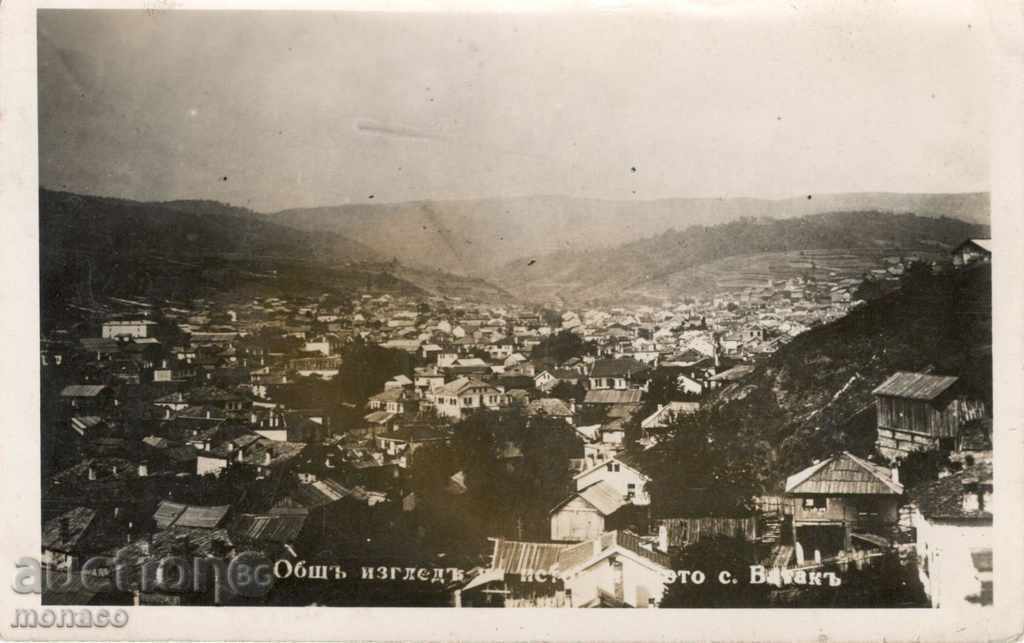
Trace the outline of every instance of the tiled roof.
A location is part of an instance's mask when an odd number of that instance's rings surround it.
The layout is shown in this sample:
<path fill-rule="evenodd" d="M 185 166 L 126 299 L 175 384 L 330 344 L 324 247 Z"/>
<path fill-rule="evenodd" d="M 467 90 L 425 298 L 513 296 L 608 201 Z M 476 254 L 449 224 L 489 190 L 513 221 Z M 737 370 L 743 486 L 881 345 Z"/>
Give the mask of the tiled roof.
<path fill-rule="evenodd" d="M 52 519 L 43 526 L 42 541 L 42 548 L 66 552 L 73 551 L 86 534 L 95 517 L 96 513 L 93 509 L 82 507 L 77 507 L 57 517 Z"/>
<path fill-rule="evenodd" d="M 213 555 L 222 556 L 223 552 L 218 550 L 217 545 L 228 551 L 233 547 L 233 543 L 226 529 L 198 529 L 179 527 L 172 527 L 157 532 L 146 538 L 141 538 L 124 547 L 115 549 L 119 567 L 123 570 L 123 581 L 127 587 L 133 588 L 140 587 L 142 574 L 147 574 L 150 588 L 155 586 L 156 571 L 160 565 L 143 563 L 183 555 L 179 548 L 186 546 L 191 557 L 202 558 Z M 189 586 L 185 591 L 191 591 L 193 587 Z"/>
<path fill-rule="evenodd" d="M 293 495 L 296 500 L 305 507 L 313 508 L 326 505 L 351 495 L 351 491 L 335 481 L 328 479 L 322 479 L 310 484 L 299 485 Z"/>
<path fill-rule="evenodd" d="M 528 415 L 544 415 L 562 417 L 570 417 L 574 414 L 566 402 L 557 398 L 540 398 L 530 402 L 527 408 Z"/>
<path fill-rule="evenodd" d="M 898 371 L 871 392 L 875 395 L 881 395 L 927 401 L 933 400 L 941 395 L 958 381 L 958 377 L 946 376 L 938 376 L 919 373 Z"/>
<path fill-rule="evenodd" d="M 590 373 L 590 378 L 609 377 L 629 377 L 633 374 L 640 371 L 646 370 L 646 366 L 642 363 L 632 359 L 624 358 L 622 359 L 604 359 L 595 361 Z"/>
<path fill-rule="evenodd" d="M 439 387 L 435 391 L 435 396 L 458 396 L 466 389 L 472 387 L 480 387 L 485 388 L 491 391 L 497 392 L 498 391 L 486 383 L 470 378 L 460 377 Z"/>
<path fill-rule="evenodd" d="M 993 516 L 988 507 L 983 511 L 966 511 L 963 505 L 964 487 L 973 483 L 992 484 L 992 469 L 990 463 L 980 463 L 952 475 L 914 487 L 910 493 L 911 500 L 926 518 L 954 520 L 958 519 L 991 520 Z"/>

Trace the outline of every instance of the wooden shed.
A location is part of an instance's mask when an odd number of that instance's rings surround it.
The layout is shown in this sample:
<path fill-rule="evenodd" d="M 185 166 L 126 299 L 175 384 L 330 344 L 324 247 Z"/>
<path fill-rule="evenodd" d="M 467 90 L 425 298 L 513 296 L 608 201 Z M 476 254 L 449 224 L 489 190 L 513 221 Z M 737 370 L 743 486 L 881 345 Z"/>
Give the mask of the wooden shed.
<path fill-rule="evenodd" d="M 983 417 L 985 413 L 984 403 L 968 398 L 961 393 L 958 377 L 899 371 L 893 374 L 873 391 L 876 401 L 878 437 L 876 442 L 880 452 L 891 458 L 899 458 L 914 450 L 938 447 L 954 448 L 960 428 L 965 422 Z"/>
<path fill-rule="evenodd" d="M 613 528 L 611 517 L 630 503 L 624 496 L 611 485 L 601 480 L 581 489 L 576 493 L 564 499 L 550 511 L 551 541 L 581 541 L 598 537 L 604 532 Z"/>

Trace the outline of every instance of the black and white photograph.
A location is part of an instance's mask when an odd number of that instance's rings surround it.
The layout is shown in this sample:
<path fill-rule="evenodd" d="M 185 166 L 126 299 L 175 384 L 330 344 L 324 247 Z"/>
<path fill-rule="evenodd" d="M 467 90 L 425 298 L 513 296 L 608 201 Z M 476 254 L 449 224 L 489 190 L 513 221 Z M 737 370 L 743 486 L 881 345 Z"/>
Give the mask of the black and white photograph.
<path fill-rule="evenodd" d="M 17 304 L 39 314 L 25 335 L 38 364 L 14 366 L 36 391 L 38 446 L 17 456 L 39 494 L 21 528 L 39 541 L 38 550 L 12 552 L 12 592 L 37 602 L 0 617 L 14 638 L 55 635 L 67 617 L 107 636 L 152 607 L 222 607 L 239 622 L 254 608 L 500 608 L 729 609 L 841 610 L 945 610 L 990 627 L 1004 590 L 994 577 L 1021 542 L 997 536 L 998 496 L 1020 505 L 1020 488 L 998 470 L 1020 441 L 998 403 L 1001 334 L 1021 334 L 993 323 L 994 288 L 994 272 L 1020 261 L 994 195 L 998 29 L 983 5 L 714 3 L 552 10 L 439 11 L 184 9 L 156 4 L 129 9 L 40 7 L 34 14 L 38 181 L 28 186 L 39 213 L 26 213 L 39 263 L 22 267 L 39 285 Z"/>

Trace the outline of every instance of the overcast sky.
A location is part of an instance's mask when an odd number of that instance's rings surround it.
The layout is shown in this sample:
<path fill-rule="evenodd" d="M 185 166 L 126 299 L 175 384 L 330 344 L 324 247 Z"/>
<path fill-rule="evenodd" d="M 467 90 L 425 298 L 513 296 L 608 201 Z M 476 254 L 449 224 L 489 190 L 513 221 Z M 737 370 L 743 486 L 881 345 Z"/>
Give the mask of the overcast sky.
<path fill-rule="evenodd" d="M 626 13 L 486 15 L 210 12 L 39 12 L 40 179 L 43 187 L 147 200 L 206 197 L 264 210 L 355 202 L 550 194 L 616 199 L 646 199 L 683 196 L 783 196 L 846 191 L 952 192 L 989 190 L 989 75 L 985 23 L 964 8 L 925 18 L 916 10 L 846 13 L 824 9 L 792 9 L 787 2 L 753 21 L 729 12 L 630 15 Z"/>

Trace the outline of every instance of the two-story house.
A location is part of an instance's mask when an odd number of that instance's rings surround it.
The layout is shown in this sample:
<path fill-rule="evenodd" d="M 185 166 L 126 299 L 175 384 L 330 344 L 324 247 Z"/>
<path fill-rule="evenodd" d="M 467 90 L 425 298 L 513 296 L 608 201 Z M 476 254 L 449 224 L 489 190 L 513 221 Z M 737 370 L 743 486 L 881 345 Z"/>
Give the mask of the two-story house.
<path fill-rule="evenodd" d="M 904 489 L 898 480 L 898 471 L 868 461 L 843 451 L 788 477 L 785 486 L 786 505 L 784 512 L 791 521 L 793 541 L 798 565 L 807 560 L 820 561 L 834 556 L 843 551 L 886 547 L 892 543 L 893 531 L 899 520 L 899 509 Z"/>
<path fill-rule="evenodd" d="M 464 377 L 460 377 L 436 389 L 433 393 L 434 405 L 439 414 L 455 419 L 461 418 L 464 413 L 482 409 L 488 409 L 495 410 L 508 405 L 508 396 L 500 389 L 476 379 Z"/>

